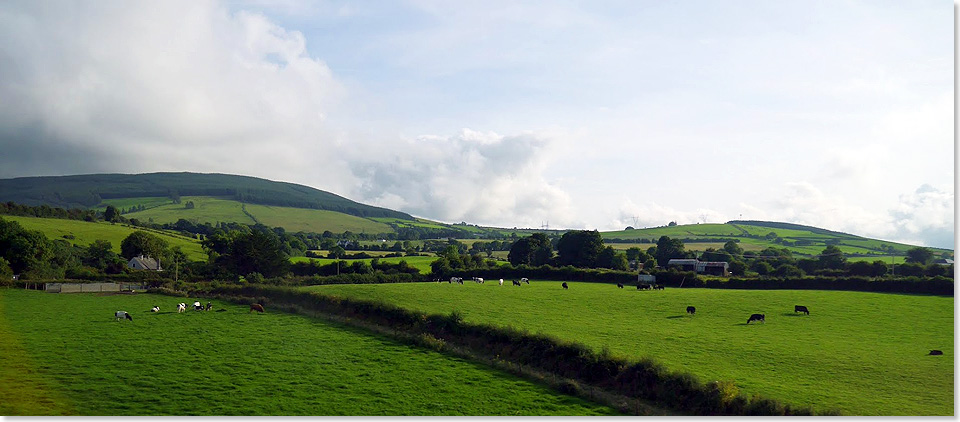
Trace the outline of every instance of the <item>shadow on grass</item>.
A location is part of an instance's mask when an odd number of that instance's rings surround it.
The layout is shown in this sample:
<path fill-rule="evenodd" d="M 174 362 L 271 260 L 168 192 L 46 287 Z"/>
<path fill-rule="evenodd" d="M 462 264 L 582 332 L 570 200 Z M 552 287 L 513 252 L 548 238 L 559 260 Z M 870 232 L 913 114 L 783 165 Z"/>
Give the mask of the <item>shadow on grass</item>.
<path fill-rule="evenodd" d="M 678 315 L 674 316 L 670 316 L 666 317 L 668 319 L 674 319 L 683 318 L 687 316 L 685 315 Z"/>
<path fill-rule="evenodd" d="M 808 315 L 800 313 L 782 313 L 781 316 L 796 317 L 808 316 Z"/>

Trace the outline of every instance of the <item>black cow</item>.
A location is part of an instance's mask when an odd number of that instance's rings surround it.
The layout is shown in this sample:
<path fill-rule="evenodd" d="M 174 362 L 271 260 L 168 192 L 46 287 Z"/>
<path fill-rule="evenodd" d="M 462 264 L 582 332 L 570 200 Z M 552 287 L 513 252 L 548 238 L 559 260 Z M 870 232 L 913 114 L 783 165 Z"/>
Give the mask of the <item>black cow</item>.
<path fill-rule="evenodd" d="M 930 355 L 943 355 L 943 352 L 940 350 L 931 350 L 929 354 Z"/>
<path fill-rule="evenodd" d="M 748 324 L 753 321 L 758 321 L 766 323 L 765 322 L 765 314 L 752 314 L 749 318 L 747 322 L 747 324 Z"/>
<path fill-rule="evenodd" d="M 695 314 L 696 310 L 697 309 L 693 306 L 689 306 L 686 308 L 686 312 L 689 314 Z"/>
<path fill-rule="evenodd" d="M 795 305 L 795 313 L 798 312 L 802 312 L 806 314 L 807 315 L 809 315 L 809 312 L 806 306 L 799 305 Z"/>
<path fill-rule="evenodd" d="M 514 286 L 521 286 L 521 282 L 516 280 L 513 280 L 512 282 Z"/>
<path fill-rule="evenodd" d="M 564 289 L 568 289 L 568 286 L 566 282 L 563 282 L 562 284 L 562 288 Z"/>
<path fill-rule="evenodd" d="M 212 303 L 208 301 L 205 307 L 205 311 L 210 311 L 212 308 Z"/>
<path fill-rule="evenodd" d="M 652 290 L 652 285 L 648 284 L 639 284 L 637 287 L 638 290 Z"/>
<path fill-rule="evenodd" d="M 617 283 L 617 287 L 621 289 L 624 287 L 622 283 Z"/>
<path fill-rule="evenodd" d="M 655 285 L 652 287 L 656 290 L 664 290 L 664 286 L 662 285 Z"/>

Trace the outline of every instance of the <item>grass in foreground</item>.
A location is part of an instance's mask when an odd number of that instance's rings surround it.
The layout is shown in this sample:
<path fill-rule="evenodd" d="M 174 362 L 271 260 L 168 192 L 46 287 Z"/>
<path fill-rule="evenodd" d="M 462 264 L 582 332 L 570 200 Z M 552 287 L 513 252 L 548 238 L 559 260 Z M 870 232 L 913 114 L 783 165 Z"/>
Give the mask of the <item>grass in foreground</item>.
<path fill-rule="evenodd" d="M 35 291 L 0 289 L 0 363 L 0 380 L 8 381 L 0 391 L 0 413 L 8 415 L 72 414 L 77 415 L 593 415 L 616 414 L 613 409 L 580 400 L 481 365 L 320 320 L 268 310 L 266 314 L 249 314 L 248 308 L 216 301 L 213 306 L 226 312 L 175 312 L 175 303 L 197 300 L 145 294 L 101 296 L 93 294 L 53 294 Z M 135 321 L 114 321 L 113 313 L 118 310 L 129 311 Z M 161 313 L 148 312 L 153 305 L 160 305 Z"/>
<path fill-rule="evenodd" d="M 630 287 L 621 290 L 610 284 L 568 282 L 570 290 L 561 290 L 559 282 L 533 281 L 531 285 L 513 288 L 508 280 L 503 288 L 494 283 L 460 285 L 443 283 L 314 286 L 307 289 L 336 295 L 387 302 L 430 313 L 461 312 L 466 321 L 512 327 L 583 343 L 598 350 L 607 347 L 613 354 L 632 358 L 651 357 L 673 370 L 689 372 L 705 381 L 732 380 L 742 391 L 821 410 L 836 409 L 850 415 L 953 415 L 954 392 L 953 297 L 944 297 L 836 291 L 669 289 L 662 291 L 639 291 Z M 766 324 L 745 323 L 751 313 L 766 313 Z M 793 305 L 805 305 L 812 311 L 810 316 L 794 314 Z M 926 356 L 931 349 L 941 349 L 945 356 Z M 685 313 L 687 305 L 697 307 L 695 316 Z"/>

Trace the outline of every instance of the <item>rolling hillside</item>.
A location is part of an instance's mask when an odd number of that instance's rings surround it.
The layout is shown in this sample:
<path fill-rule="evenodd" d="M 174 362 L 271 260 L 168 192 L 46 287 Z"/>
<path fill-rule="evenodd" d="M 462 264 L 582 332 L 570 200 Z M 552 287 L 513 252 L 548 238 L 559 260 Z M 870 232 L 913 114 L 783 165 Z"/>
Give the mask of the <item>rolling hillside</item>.
<path fill-rule="evenodd" d="M 246 203 L 334 211 L 361 217 L 383 217 L 413 220 L 411 216 L 405 213 L 358 203 L 331 193 L 301 185 L 238 175 L 191 173 L 176 173 L 122 174 L 104 174 L 16 178 L 0 180 L 0 201 L 11 201 L 28 205 L 46 205 L 65 208 L 92 208 L 98 206 L 103 200 L 146 197 L 167 198 L 182 196 L 204 196 L 225 197 Z"/>
<path fill-rule="evenodd" d="M 97 240 L 106 240 L 111 242 L 114 252 L 119 253 L 122 240 L 135 231 L 145 229 L 119 224 L 114 224 L 103 222 L 90 222 L 75 220 L 12 216 L 2 215 L 0 218 L 19 223 L 24 229 L 40 231 L 50 240 L 63 239 L 77 245 L 86 246 Z M 200 245 L 199 241 L 172 233 L 158 230 L 147 230 L 151 233 L 158 235 L 172 247 L 180 247 L 190 260 L 204 260 L 208 257 Z"/>
<path fill-rule="evenodd" d="M 657 240 L 662 236 L 683 240 L 688 250 L 704 250 L 708 248 L 720 249 L 728 240 L 736 241 L 744 251 L 759 251 L 769 247 L 789 249 L 796 256 L 810 256 L 820 254 L 827 245 L 835 245 L 848 255 L 869 259 L 889 259 L 896 256 L 903 256 L 913 245 L 878 240 L 814 227 L 788 223 L 756 221 L 740 221 L 736 220 L 721 224 L 698 224 L 639 229 L 605 232 L 600 232 L 604 242 L 618 249 L 624 249 L 635 246 L 645 249 L 656 244 Z M 947 249 L 929 248 L 938 254 L 954 252 Z"/>

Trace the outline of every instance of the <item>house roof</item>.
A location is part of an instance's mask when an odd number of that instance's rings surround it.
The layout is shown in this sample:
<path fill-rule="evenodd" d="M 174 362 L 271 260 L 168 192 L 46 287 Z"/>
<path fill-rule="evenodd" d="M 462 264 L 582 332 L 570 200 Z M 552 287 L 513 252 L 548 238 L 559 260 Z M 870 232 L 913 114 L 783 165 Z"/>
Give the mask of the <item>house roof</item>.
<path fill-rule="evenodd" d="M 139 256 L 140 257 L 135 257 L 130 260 L 129 263 L 131 265 L 138 263 L 140 267 L 151 270 L 159 270 L 159 264 L 154 258 Z"/>

